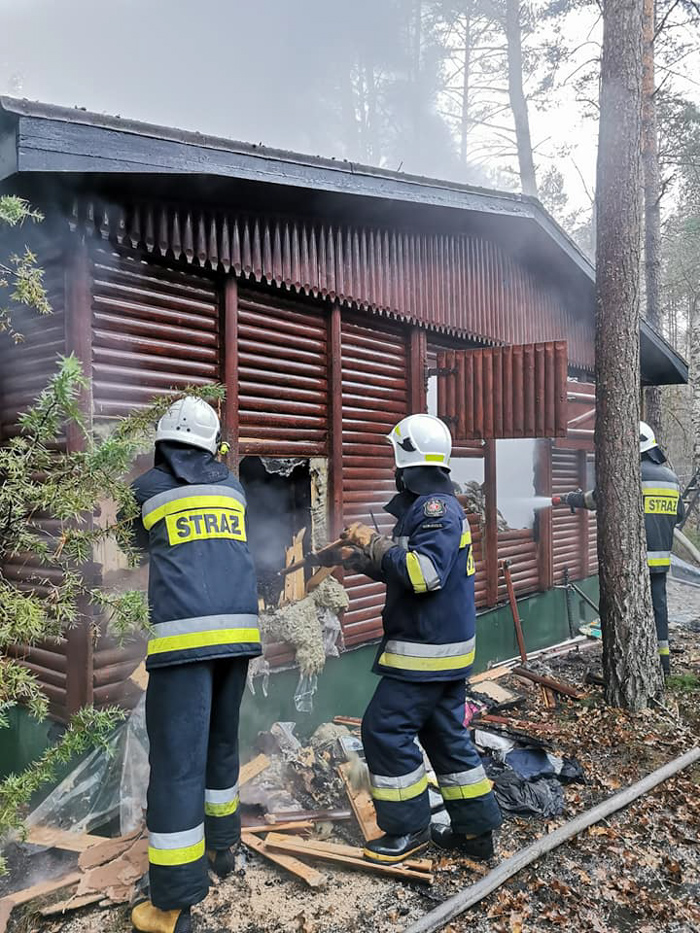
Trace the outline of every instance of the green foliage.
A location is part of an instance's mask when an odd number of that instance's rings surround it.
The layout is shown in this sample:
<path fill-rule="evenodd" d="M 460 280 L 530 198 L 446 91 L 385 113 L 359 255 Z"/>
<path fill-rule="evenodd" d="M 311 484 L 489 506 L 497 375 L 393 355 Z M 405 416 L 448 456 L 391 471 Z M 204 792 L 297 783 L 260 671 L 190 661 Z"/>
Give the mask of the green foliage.
<path fill-rule="evenodd" d="M 43 283 L 43 270 L 38 266 L 35 254 L 26 247 L 21 254 L 11 254 L 6 261 L 0 261 L 0 334 L 5 333 L 16 343 L 23 339 L 22 334 L 14 328 L 13 313 L 18 307 L 29 308 L 41 314 L 50 314 L 51 310 Z M 42 215 L 31 209 L 26 201 L 16 196 L 1 196 L 0 201 L 0 223 L 13 227 L 21 226 L 25 221 L 42 221 Z M 7 305 L 2 296 L 7 291 Z"/>
<path fill-rule="evenodd" d="M 692 673 L 684 673 L 686 674 L 673 675 L 666 680 L 666 686 L 668 690 L 678 693 L 686 693 L 693 692 L 700 689 L 700 677 Z"/>
<path fill-rule="evenodd" d="M 19 418 L 20 431 L 0 448 L 0 728 L 8 726 L 7 712 L 18 703 L 26 705 L 32 715 L 41 719 L 47 715 L 47 702 L 31 672 L 13 657 L 9 646 L 35 644 L 60 636 L 95 616 L 122 639 L 149 626 L 146 595 L 139 591 L 109 592 L 95 579 L 95 548 L 120 547 L 132 568 L 142 559 L 132 540 L 131 521 L 139 512 L 126 478 L 137 455 L 151 447 L 154 424 L 176 397 L 176 392 L 155 399 L 148 406 L 96 433 L 85 415 L 89 383 L 76 356 L 60 357 L 56 371 L 32 405 Z M 20 824 L 22 811 L 36 790 L 53 777 L 57 766 L 105 739 L 121 714 L 117 711 L 85 709 L 75 716 L 61 741 L 19 775 L 12 775 L 0 783 L 0 839 Z M 37 266 L 23 271 L 25 259 L 0 269 L 0 287 L 11 288 L 10 308 L 23 303 L 41 315 L 50 312 Z M 20 198 L 0 198 L 0 220 L 15 227 L 27 219 L 41 220 Z M 225 397 L 222 386 L 182 389 L 182 394 L 197 395 L 215 404 Z M 0 340 L 19 341 L 10 310 L 0 311 Z M 20 583 L 5 570 L 8 566 L 24 568 Z M 68 430 L 76 441 L 66 453 L 65 438 Z"/>

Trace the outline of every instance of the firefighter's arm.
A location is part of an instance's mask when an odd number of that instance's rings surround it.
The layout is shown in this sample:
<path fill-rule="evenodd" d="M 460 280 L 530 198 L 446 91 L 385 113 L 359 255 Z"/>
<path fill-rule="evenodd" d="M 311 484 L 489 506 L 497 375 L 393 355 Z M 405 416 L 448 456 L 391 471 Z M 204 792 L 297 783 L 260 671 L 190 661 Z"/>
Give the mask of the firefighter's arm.
<path fill-rule="evenodd" d="M 417 594 L 434 592 L 442 588 L 458 556 L 462 534 L 462 522 L 454 515 L 448 512 L 438 517 L 424 517 L 417 525 L 409 537 L 408 548 L 394 547 L 386 552 L 382 561 L 383 576 L 386 582 L 398 582 L 407 589 Z"/>

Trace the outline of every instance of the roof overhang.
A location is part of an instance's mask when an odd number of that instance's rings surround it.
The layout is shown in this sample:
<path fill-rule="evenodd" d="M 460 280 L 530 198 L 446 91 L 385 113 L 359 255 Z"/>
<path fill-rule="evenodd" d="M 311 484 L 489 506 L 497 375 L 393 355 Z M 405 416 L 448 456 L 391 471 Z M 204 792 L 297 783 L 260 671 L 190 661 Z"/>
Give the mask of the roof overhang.
<path fill-rule="evenodd" d="M 203 179 L 223 185 L 237 183 L 236 191 L 269 189 L 278 195 L 308 200 L 308 192 L 323 193 L 337 205 L 374 203 L 376 213 L 383 217 L 387 208 L 397 212 L 416 212 L 453 218 L 478 217 L 483 226 L 511 243 L 528 260 L 546 267 L 554 279 L 564 282 L 575 304 L 593 307 L 594 267 L 577 245 L 534 198 L 379 169 L 354 163 L 311 156 L 89 112 L 79 109 L 0 97 L 0 182 L 15 176 L 63 176 L 67 184 L 77 178 L 107 179 L 128 177 L 134 185 L 168 185 L 168 179 L 178 175 L 201 193 Z M 688 382 L 688 364 L 644 322 L 641 333 L 642 377 L 644 384 L 678 384 Z"/>

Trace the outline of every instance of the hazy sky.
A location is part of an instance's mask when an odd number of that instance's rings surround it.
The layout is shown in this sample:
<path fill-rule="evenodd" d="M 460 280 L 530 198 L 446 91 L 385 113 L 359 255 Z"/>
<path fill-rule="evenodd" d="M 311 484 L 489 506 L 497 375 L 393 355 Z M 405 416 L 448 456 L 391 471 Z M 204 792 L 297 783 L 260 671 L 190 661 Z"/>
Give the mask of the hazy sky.
<path fill-rule="evenodd" d="M 378 55 L 389 26 L 390 4 L 369 0 L 295 0 L 256 0 L 255 4 L 233 0 L 111 0 L 0 0 L 0 92 L 180 127 L 327 156 L 360 158 L 343 144 L 339 126 L 323 118 L 325 94 L 336 95 L 340 65 L 358 49 Z M 594 188 L 596 129 L 594 120 L 583 121 L 575 93 L 566 88 L 553 92 L 547 111 L 531 108 L 533 144 L 537 145 L 539 171 L 554 163 L 562 170 L 573 204 L 587 204 L 585 187 Z M 385 166 L 447 177 L 455 173 L 436 144 L 432 158 L 428 139 L 419 158 L 408 141 L 392 157 L 397 163 Z M 572 16 L 569 30 L 577 40 L 585 44 L 597 16 L 595 6 Z M 587 44 L 566 65 L 570 72 L 593 53 Z M 563 157 L 559 152 L 564 145 L 572 150 Z M 600 37 L 594 28 L 591 41 Z"/>

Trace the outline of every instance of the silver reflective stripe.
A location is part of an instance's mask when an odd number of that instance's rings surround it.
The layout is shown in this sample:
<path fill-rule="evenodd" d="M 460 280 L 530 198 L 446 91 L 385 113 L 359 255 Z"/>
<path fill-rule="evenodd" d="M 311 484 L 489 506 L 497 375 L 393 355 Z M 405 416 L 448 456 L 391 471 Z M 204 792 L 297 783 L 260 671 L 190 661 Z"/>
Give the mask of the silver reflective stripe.
<path fill-rule="evenodd" d="M 246 505 L 246 499 L 244 494 L 230 487 L 216 484 L 202 484 L 200 485 L 186 485 L 155 495 L 144 502 L 142 509 L 142 518 L 146 518 L 148 514 L 165 505 L 178 499 L 208 496 L 217 496 L 233 499 L 244 506 Z"/>
<path fill-rule="evenodd" d="M 650 481 L 642 481 L 642 489 L 666 489 L 674 491 L 680 491 L 680 487 L 678 483 L 672 482 L 665 482 L 649 480 Z"/>
<path fill-rule="evenodd" d="M 408 550 L 409 542 L 409 536 L 402 536 L 393 539 L 396 544 L 404 550 Z"/>
<path fill-rule="evenodd" d="M 204 839 L 204 822 L 192 829 L 173 833 L 163 833 L 149 832 L 149 840 L 150 846 L 156 849 L 167 850 L 186 848 L 195 845 Z"/>
<path fill-rule="evenodd" d="M 465 518 L 462 523 L 462 531 L 463 535 L 465 533 L 470 532 L 470 525 L 468 519 Z"/>
<path fill-rule="evenodd" d="M 426 587 L 428 591 L 435 591 L 441 588 L 440 578 L 434 565 L 430 558 L 418 552 L 413 552 L 417 558 L 422 572 Z"/>
<path fill-rule="evenodd" d="M 438 645 L 420 644 L 395 640 L 389 640 L 385 645 L 385 653 L 421 658 L 440 658 L 467 655 L 475 649 L 475 637 L 467 641 Z"/>
<path fill-rule="evenodd" d="M 229 788 L 216 790 L 208 789 L 205 790 L 205 802 L 212 804 L 224 804 L 232 802 L 238 797 L 238 783 Z"/>
<path fill-rule="evenodd" d="M 440 786 L 449 786 L 460 787 L 478 783 L 488 777 L 482 765 L 466 771 L 448 774 L 438 774 L 437 779 Z"/>
<path fill-rule="evenodd" d="M 670 559 L 671 555 L 671 551 L 647 551 L 647 560 L 666 559 Z"/>
<path fill-rule="evenodd" d="M 370 781 L 372 786 L 378 788 L 409 788 L 425 776 L 425 768 L 422 763 L 419 767 L 412 772 L 398 777 L 370 774 Z"/>
<path fill-rule="evenodd" d="M 661 649 L 668 649 L 669 647 L 669 641 L 667 640 L 658 640 L 658 648 Z"/>
<path fill-rule="evenodd" d="M 258 624 L 258 616 L 254 614 L 222 614 L 188 618 L 169 621 L 153 624 L 153 637 L 158 638 L 209 631 L 220 629 L 241 628 L 256 628 Z"/>

